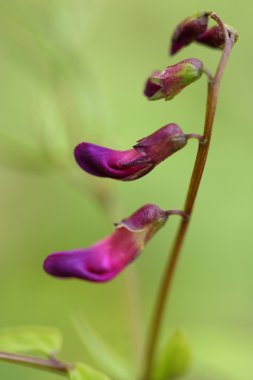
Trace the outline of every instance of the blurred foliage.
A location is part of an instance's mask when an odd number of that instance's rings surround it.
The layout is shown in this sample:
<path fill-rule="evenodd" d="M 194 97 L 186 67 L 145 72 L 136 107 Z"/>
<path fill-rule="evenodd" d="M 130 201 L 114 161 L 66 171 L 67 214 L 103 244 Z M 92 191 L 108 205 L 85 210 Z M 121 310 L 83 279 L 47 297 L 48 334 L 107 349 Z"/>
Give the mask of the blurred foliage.
<path fill-rule="evenodd" d="M 135 377 L 131 370 L 128 366 L 126 361 L 106 343 L 100 338 L 92 328 L 87 322 L 84 318 L 75 318 L 74 324 L 75 324 L 78 336 L 80 337 L 86 349 L 89 354 L 95 361 L 98 367 L 102 369 L 116 379 L 128 380 Z"/>
<path fill-rule="evenodd" d="M 70 379 L 73 380 L 108 380 L 110 379 L 106 376 L 81 363 L 78 363 L 76 367 L 70 374 Z"/>
<path fill-rule="evenodd" d="M 31 326 L 27 327 L 23 327 L 0 329 L 0 351 L 4 351 L 14 353 L 36 353 L 42 354 L 46 356 L 51 356 L 56 354 L 60 351 L 62 344 L 62 338 L 61 333 L 56 329 L 52 328 L 38 327 L 34 327 Z"/>
<path fill-rule="evenodd" d="M 206 86 L 204 78 L 187 89 L 170 103 L 161 102 L 149 103 L 142 95 L 143 84 L 151 71 L 190 57 L 200 58 L 213 71 L 220 53 L 195 44 L 185 49 L 172 59 L 167 56 L 169 37 L 179 21 L 199 10 L 210 8 L 210 2 L 197 0 L 188 2 L 159 0 L 155 3 L 142 0 L 124 2 L 116 0 L 0 0 L 0 42 L 1 118 L 0 129 L 1 193 L 0 202 L 1 274 L 0 285 L 2 290 L 0 326 L 5 327 L 25 324 L 58 326 L 65 333 L 66 341 L 62 356 L 73 361 L 80 360 L 96 366 L 76 338 L 71 320 L 72 315 L 80 311 L 115 350 L 132 362 L 129 307 L 126 303 L 126 274 L 103 286 L 75 281 L 61 281 L 48 277 L 42 270 L 43 259 L 51 252 L 89 245 L 111 231 L 110 223 L 121 219 L 143 204 L 153 202 L 164 208 L 180 208 L 183 203 L 196 151 L 195 142 L 162 164 L 142 180 L 129 183 L 115 183 L 111 181 L 91 178 L 76 167 L 72 153 L 75 144 L 85 140 L 119 149 L 127 149 L 137 140 L 169 122 L 176 122 L 186 131 L 200 133 L 203 126 Z M 169 305 L 161 346 L 177 325 L 183 325 L 192 341 L 194 355 L 193 370 L 188 380 L 251 380 L 253 371 L 253 279 L 252 194 L 253 190 L 252 153 L 251 69 L 253 57 L 249 48 L 252 5 L 244 0 L 238 3 L 213 0 L 211 6 L 226 22 L 236 27 L 240 35 L 223 80 L 211 150 L 188 236 L 179 265 Z M 143 327 L 147 327 L 160 278 L 178 221 L 175 217 L 149 245 L 135 265 L 140 285 Z M 0 364 L 0 379 L 55 380 L 57 375 Z M 108 198 L 111 203 L 107 210 Z"/>
<path fill-rule="evenodd" d="M 170 338 L 161 352 L 154 367 L 154 372 L 152 376 L 152 380 L 166 380 L 178 378 L 188 373 L 190 368 L 192 355 L 191 352 L 191 348 L 187 338 L 186 337 L 184 332 L 177 330 Z"/>

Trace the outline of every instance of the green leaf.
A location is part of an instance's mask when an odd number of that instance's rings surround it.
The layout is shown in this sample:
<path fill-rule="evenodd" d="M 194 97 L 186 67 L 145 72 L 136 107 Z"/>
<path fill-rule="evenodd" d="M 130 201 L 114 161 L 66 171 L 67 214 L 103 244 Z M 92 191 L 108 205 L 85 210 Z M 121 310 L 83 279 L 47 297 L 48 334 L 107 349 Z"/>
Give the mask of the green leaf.
<path fill-rule="evenodd" d="M 75 370 L 70 371 L 69 376 L 70 374 L 70 380 L 110 380 L 107 376 L 93 369 L 82 363 L 77 363 L 74 369 Z"/>
<path fill-rule="evenodd" d="M 125 360 L 116 352 L 107 345 L 92 329 L 84 318 L 79 318 L 74 320 L 75 326 L 82 341 L 85 347 L 89 354 L 98 364 L 102 368 L 107 372 L 117 379 L 124 380 L 131 379 L 133 378 L 133 374 L 129 366 Z"/>
<path fill-rule="evenodd" d="M 46 327 L 31 327 L 22 327 L 3 329 L 0 330 L 0 351 L 5 351 L 13 353 L 38 353 L 42 354 L 46 356 L 51 356 L 59 352 L 61 348 L 62 342 L 62 338 L 61 334 L 57 329 Z"/>
<path fill-rule="evenodd" d="M 192 355 L 190 345 L 185 335 L 181 330 L 177 330 L 167 343 L 160 354 L 154 368 L 152 376 L 152 380 L 168 380 L 177 378 L 187 373 L 191 364 Z"/>

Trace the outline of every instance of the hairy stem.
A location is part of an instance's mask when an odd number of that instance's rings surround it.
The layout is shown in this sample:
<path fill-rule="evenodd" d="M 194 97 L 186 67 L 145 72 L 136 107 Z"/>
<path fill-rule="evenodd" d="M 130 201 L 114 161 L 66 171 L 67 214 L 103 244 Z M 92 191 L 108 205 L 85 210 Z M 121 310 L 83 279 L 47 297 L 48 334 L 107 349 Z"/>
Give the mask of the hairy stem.
<path fill-rule="evenodd" d="M 225 37 L 225 45 L 214 79 L 208 83 L 208 91 L 206 109 L 205 123 L 203 137 L 204 144 L 200 143 L 187 194 L 184 208 L 184 212 L 190 217 L 186 219 L 182 219 L 175 239 L 159 292 L 148 339 L 145 360 L 145 366 L 142 380 L 148 380 L 151 378 L 155 352 L 157 345 L 160 331 L 165 310 L 166 303 L 171 286 L 177 263 L 191 218 L 190 218 L 195 202 L 201 180 L 204 170 L 211 140 L 212 130 L 215 114 L 220 84 L 223 73 L 234 43 L 234 39 L 235 35 L 231 34 L 229 35 L 221 19 L 214 13 L 210 11 L 210 17 L 214 19 L 223 29 Z"/>
<path fill-rule="evenodd" d="M 74 367 L 73 365 L 62 362 L 57 360 L 53 358 L 48 359 L 44 359 L 27 356 L 9 353 L 4 352 L 0 352 L 0 361 L 8 362 L 14 364 L 22 365 L 24 366 L 31 367 L 45 371 L 56 372 L 63 375 L 68 375 L 69 371 L 73 369 Z"/>

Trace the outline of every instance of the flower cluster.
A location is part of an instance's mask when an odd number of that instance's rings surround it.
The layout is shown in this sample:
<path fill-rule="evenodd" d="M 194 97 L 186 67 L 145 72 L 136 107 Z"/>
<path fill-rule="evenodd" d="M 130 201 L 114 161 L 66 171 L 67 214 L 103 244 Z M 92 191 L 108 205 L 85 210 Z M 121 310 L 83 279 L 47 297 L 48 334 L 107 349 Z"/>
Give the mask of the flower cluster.
<path fill-rule="evenodd" d="M 193 42 L 197 42 L 212 48 L 224 49 L 225 37 L 223 29 L 220 25 L 216 25 L 208 29 L 209 16 L 211 16 L 211 12 L 202 12 L 187 18 L 180 23 L 175 30 L 172 37 L 172 43 L 170 49 L 170 54 L 173 55 L 188 45 Z M 233 28 L 229 25 L 225 25 L 229 36 L 232 31 L 235 35 L 235 42 L 239 36 L 238 35 Z"/>
<path fill-rule="evenodd" d="M 184 216 L 183 211 L 164 211 L 154 204 L 147 204 L 116 225 L 116 230 L 109 236 L 88 248 L 84 248 L 54 253 L 48 256 L 44 263 L 44 270 L 51 275 L 63 278 L 76 278 L 96 282 L 104 282 L 112 279 L 116 276 L 130 263 L 137 257 L 147 243 L 165 223 L 171 214 L 179 214 Z M 194 134 L 185 134 L 177 124 L 171 123 L 164 126 L 148 136 L 141 139 L 129 150 L 115 150 L 87 142 L 83 142 L 77 145 L 74 151 L 74 155 L 77 163 L 85 172 L 98 177 L 105 177 L 117 180 L 128 181 L 137 180 L 150 172 L 160 163 L 186 145 L 189 138 L 198 136 Z M 188 58 L 162 71 L 153 71 L 146 82 L 143 94 L 150 100 L 157 100 L 161 99 L 170 100 L 190 84 L 199 79 L 204 71 L 203 63 L 195 58 Z M 208 29 L 208 22 L 210 14 L 206 12 L 202 12 L 181 22 L 176 29 L 172 37 L 171 54 L 174 54 L 194 41 L 217 48 L 223 48 L 225 37 L 223 31 L 219 25 Z"/>

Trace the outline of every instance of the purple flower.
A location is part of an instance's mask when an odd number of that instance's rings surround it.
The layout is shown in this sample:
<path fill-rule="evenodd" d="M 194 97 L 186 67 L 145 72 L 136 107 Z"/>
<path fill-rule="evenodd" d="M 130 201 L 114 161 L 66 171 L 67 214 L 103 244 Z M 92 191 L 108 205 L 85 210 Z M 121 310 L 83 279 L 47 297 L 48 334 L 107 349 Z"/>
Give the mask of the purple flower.
<path fill-rule="evenodd" d="M 188 45 L 195 40 L 199 36 L 205 32 L 207 28 L 208 22 L 208 13 L 203 12 L 196 15 L 187 18 L 180 23 L 177 27 L 173 34 L 171 47 L 170 52 L 172 56 L 184 47 Z"/>
<path fill-rule="evenodd" d="M 206 32 L 197 38 L 197 42 L 201 43 L 210 47 L 216 48 L 223 49 L 225 41 L 224 34 L 224 33 L 221 27 L 219 26 L 214 26 L 206 31 Z"/>
<path fill-rule="evenodd" d="M 116 230 L 109 236 L 88 248 L 54 253 L 48 256 L 44 263 L 44 269 L 50 275 L 62 278 L 76 278 L 96 282 L 105 282 L 111 280 L 116 276 L 130 263 L 136 258 L 143 249 L 146 244 L 159 229 L 164 225 L 168 218 L 170 212 L 161 210 L 158 206 L 151 204 L 147 204 L 138 210 L 128 218 L 123 220 L 116 225 Z"/>
<path fill-rule="evenodd" d="M 157 165 L 171 155 L 186 145 L 187 139 L 180 127 L 175 124 L 168 124 L 158 130 L 152 134 L 140 140 L 132 149 L 123 151 L 114 150 L 93 144 L 84 142 L 77 145 L 74 151 L 75 158 L 78 164 L 82 169 L 91 174 L 100 177 L 106 177 L 126 181 L 135 180 L 147 174 Z"/>
<path fill-rule="evenodd" d="M 225 38 L 223 30 L 220 26 L 217 25 L 210 28 L 203 34 L 196 38 L 196 41 L 200 43 L 213 48 L 222 49 L 224 48 L 225 40 Z M 237 41 L 238 37 L 238 35 L 234 29 L 230 26 L 226 25 L 227 30 L 230 35 L 231 32 L 235 33 L 235 41 Z"/>
<path fill-rule="evenodd" d="M 146 83 L 144 90 L 144 95 L 150 100 L 156 100 L 160 99 L 171 100 L 188 85 L 200 78 L 203 72 L 203 64 L 199 59 L 190 58 L 182 61 L 172 66 L 167 67 L 164 71 L 155 71 L 151 74 Z"/>

